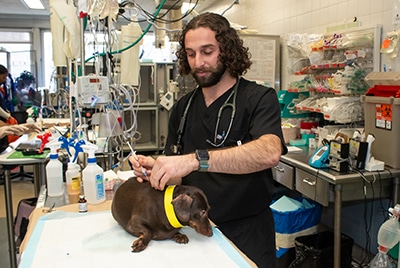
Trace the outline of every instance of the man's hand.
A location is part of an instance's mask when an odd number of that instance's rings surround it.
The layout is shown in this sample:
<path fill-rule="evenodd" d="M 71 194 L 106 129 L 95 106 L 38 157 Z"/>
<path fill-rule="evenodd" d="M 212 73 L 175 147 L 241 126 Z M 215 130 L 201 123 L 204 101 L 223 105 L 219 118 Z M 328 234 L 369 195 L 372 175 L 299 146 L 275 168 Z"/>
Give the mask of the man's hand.
<path fill-rule="evenodd" d="M 149 180 L 151 172 L 155 162 L 154 158 L 141 155 L 133 155 L 128 158 L 132 168 L 134 169 L 134 173 L 136 177 L 136 178 L 139 182 L 143 182 L 145 180 Z"/>
<path fill-rule="evenodd" d="M 196 159 L 195 154 L 193 153 L 191 154 L 182 155 L 174 156 L 161 156 L 157 158 L 155 162 L 151 173 L 150 180 L 152 187 L 159 190 L 163 190 L 167 184 L 181 184 L 181 178 L 189 174 L 194 171 L 198 170 L 199 163 Z"/>

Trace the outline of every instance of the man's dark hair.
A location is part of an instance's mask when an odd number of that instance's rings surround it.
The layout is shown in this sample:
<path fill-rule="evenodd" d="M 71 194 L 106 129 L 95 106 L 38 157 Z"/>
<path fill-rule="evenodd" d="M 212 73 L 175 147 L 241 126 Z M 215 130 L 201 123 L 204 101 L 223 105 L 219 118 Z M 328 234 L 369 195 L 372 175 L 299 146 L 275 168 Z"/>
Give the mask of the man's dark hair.
<path fill-rule="evenodd" d="M 200 27 L 206 27 L 215 32 L 215 37 L 219 45 L 220 51 L 219 60 L 225 65 L 232 76 L 237 77 L 245 74 L 248 69 L 251 65 L 249 49 L 243 46 L 243 41 L 238 34 L 230 25 L 229 21 L 221 15 L 207 12 L 199 15 L 192 19 L 184 28 L 180 36 L 180 40 L 179 41 L 180 47 L 176 53 L 179 65 L 179 71 L 181 75 L 185 75 L 190 74 L 191 69 L 187 60 L 187 54 L 185 48 L 185 39 L 186 33 L 190 30 L 196 29 Z"/>
<path fill-rule="evenodd" d="M 0 74 L 8 74 L 8 69 L 4 66 L 0 64 Z"/>

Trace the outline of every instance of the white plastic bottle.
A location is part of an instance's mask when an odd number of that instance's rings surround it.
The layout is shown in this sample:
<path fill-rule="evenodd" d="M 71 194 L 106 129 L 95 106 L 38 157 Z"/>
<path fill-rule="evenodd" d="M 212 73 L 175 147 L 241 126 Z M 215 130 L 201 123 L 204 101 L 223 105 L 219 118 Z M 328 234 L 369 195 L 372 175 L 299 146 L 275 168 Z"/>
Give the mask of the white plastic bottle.
<path fill-rule="evenodd" d="M 47 145 L 51 148 L 50 156 L 50 160 L 46 166 L 46 177 L 47 191 L 47 195 L 51 197 L 59 196 L 63 195 L 64 191 L 63 180 L 63 164 L 58 160 L 58 156 L 57 149 L 60 146 L 61 142 L 52 142 Z"/>
<path fill-rule="evenodd" d="M 82 173 L 82 177 L 84 192 L 86 199 L 88 204 L 98 204 L 104 202 L 106 198 L 105 192 L 103 170 L 97 163 L 95 156 L 95 152 L 98 146 L 91 144 L 85 144 L 87 145 L 82 145 L 82 149 L 89 154 L 88 158 L 88 162 L 87 166 L 83 169 Z"/>
<path fill-rule="evenodd" d="M 76 163 L 70 162 L 69 164 L 68 162 L 68 167 L 65 175 L 66 177 L 66 183 L 69 202 L 70 204 L 77 203 L 78 203 L 79 199 L 79 195 L 81 194 L 81 177 L 80 166 Z"/>

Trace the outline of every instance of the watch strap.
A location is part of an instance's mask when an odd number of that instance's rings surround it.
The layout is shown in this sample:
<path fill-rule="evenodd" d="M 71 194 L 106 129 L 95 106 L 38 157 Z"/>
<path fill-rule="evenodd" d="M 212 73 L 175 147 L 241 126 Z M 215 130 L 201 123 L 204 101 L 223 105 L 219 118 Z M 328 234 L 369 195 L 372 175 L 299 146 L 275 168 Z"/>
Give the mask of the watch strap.
<path fill-rule="evenodd" d="M 209 157 L 208 151 L 206 150 L 196 150 L 196 158 L 199 162 L 199 167 L 198 171 L 203 172 L 207 172 L 209 167 L 208 163 Z"/>

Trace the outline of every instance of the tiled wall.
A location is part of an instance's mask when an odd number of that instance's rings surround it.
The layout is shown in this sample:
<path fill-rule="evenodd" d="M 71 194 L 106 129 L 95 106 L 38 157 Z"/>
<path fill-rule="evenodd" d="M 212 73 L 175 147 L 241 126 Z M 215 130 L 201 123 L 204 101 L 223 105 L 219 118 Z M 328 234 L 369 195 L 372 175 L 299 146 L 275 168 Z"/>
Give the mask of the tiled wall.
<path fill-rule="evenodd" d="M 261 34 L 269 34 L 280 35 L 283 44 L 285 35 L 289 33 L 326 33 L 327 27 L 351 23 L 356 16 L 358 22 L 363 26 L 374 26 L 378 24 L 383 25 L 383 31 L 382 36 L 384 37 L 386 33 L 400 28 L 400 27 L 392 25 L 393 9 L 395 1 L 400 6 L 400 0 L 239 0 L 239 5 L 235 5 L 223 14 L 232 22 L 246 26 L 250 29 L 256 30 Z M 202 1 L 200 0 L 200 4 L 208 10 L 219 13 L 223 12 L 232 2 L 232 0 L 215 1 L 218 3 L 210 6 L 206 0 Z M 291 77 L 286 71 L 287 60 L 285 56 L 284 45 L 282 48 L 282 77 L 281 82 L 282 88 L 295 78 Z M 395 62 L 390 62 L 393 70 L 400 71 L 400 65 Z M 387 63 L 386 57 L 382 57 L 382 66 Z"/>

